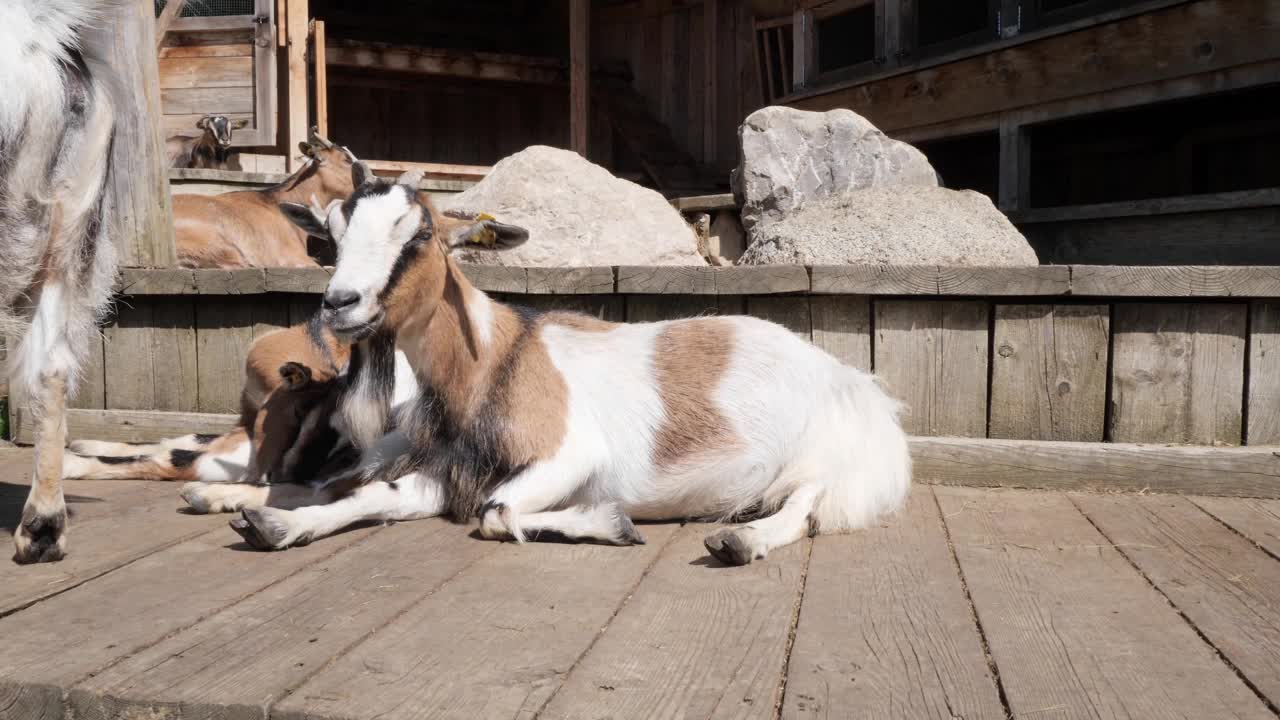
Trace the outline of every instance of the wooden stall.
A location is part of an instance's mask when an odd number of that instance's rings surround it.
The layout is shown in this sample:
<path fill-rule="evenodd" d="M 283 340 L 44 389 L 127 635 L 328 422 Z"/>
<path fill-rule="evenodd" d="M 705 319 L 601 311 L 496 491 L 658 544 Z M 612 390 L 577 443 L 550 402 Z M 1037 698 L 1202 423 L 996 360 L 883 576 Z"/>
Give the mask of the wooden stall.
<path fill-rule="evenodd" d="M 778 322 L 852 366 L 874 371 L 906 405 L 903 422 L 915 439 L 918 480 L 985 485 L 1032 483 L 1047 487 L 1103 487 L 1280 497 L 1280 366 L 1280 276 L 1274 268 L 1069 266 L 1011 269 L 780 266 L 765 268 L 679 268 L 619 267 L 543 268 L 467 267 L 476 285 L 512 302 L 538 307 L 578 309 L 610 320 L 641 322 L 711 313 L 746 313 Z M 72 437 L 142 440 L 193 431 L 216 432 L 230 427 L 238 406 L 242 366 L 250 342 L 265 331 L 303 321 L 316 309 L 328 271 L 268 270 L 231 271 L 131 270 L 122 277 L 121 300 L 69 420 Z M 29 440 L 30 426 L 20 402 L 13 404 L 11 422 L 16 439 Z"/>

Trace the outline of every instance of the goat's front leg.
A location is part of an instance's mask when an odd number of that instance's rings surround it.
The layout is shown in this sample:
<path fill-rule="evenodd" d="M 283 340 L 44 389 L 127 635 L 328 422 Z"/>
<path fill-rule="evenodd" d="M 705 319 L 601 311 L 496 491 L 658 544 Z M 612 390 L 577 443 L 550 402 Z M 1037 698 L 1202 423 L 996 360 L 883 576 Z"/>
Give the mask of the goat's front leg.
<path fill-rule="evenodd" d="M 31 406 L 36 417 L 34 466 L 31 489 L 18 526 L 14 534 L 15 550 L 14 560 L 20 564 L 60 561 L 66 554 L 67 513 L 62 487 L 63 450 L 66 437 L 66 387 L 68 375 L 64 369 L 41 371 Z"/>
<path fill-rule="evenodd" d="M 252 546 L 261 550 L 278 550 L 297 545 L 304 545 L 312 541 L 335 533 L 358 522 L 371 520 L 384 521 L 420 519 L 440 515 L 444 508 L 444 489 L 439 481 L 420 472 L 414 472 L 390 482 L 376 481 L 358 488 L 347 496 L 326 504 L 317 504 L 291 509 L 268 507 L 245 507 L 241 518 L 231 521 L 231 527 Z"/>
<path fill-rule="evenodd" d="M 558 510 L 581 494 L 590 476 L 590 464 L 570 458 L 556 458 L 550 461 L 536 463 L 514 477 L 495 491 L 481 511 L 480 533 L 488 539 L 513 539 L 519 542 L 531 541 L 564 540 L 620 545 L 644 544 L 644 540 L 621 507 L 614 503 L 574 506 Z"/>

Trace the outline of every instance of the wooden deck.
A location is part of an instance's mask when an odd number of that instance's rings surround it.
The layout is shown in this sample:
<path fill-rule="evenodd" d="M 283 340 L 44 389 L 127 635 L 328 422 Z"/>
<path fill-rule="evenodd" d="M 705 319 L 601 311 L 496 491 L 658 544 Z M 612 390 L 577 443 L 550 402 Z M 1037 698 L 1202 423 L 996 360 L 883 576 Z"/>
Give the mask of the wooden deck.
<path fill-rule="evenodd" d="M 172 484 L 129 482 L 71 482 L 72 555 L 59 565 L 0 568 L 0 719 L 249 718 L 965 718 L 1276 718 L 1280 699 L 1280 501 L 1125 494 L 1092 494 L 916 486 L 904 513 L 864 533 L 802 541 L 746 568 L 723 568 L 708 560 L 700 542 L 709 525 L 642 525 L 649 544 L 635 548 L 486 542 L 472 538 L 470 528 L 433 520 L 363 528 L 276 555 L 247 551 L 222 517 L 187 516 Z M 26 451 L 0 451 L 0 528 L 10 533 L 26 493 Z"/>

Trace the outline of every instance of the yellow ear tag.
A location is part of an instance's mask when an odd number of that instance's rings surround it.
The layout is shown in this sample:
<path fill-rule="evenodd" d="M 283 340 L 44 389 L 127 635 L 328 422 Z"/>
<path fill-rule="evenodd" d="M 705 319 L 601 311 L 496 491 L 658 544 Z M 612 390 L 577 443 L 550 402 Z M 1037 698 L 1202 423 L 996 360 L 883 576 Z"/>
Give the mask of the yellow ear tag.
<path fill-rule="evenodd" d="M 496 243 L 497 238 L 495 230 L 485 227 L 480 230 L 473 233 L 471 237 L 471 243 L 488 247 L 493 247 Z M 481 213 L 476 216 L 477 222 L 482 222 L 496 220 L 493 216 L 486 213 Z"/>

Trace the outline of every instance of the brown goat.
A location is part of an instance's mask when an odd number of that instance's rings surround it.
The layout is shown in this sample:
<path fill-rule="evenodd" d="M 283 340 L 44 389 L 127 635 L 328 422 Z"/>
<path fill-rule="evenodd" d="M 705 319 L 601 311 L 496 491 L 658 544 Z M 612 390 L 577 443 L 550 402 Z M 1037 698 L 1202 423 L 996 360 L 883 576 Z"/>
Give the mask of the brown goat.
<path fill-rule="evenodd" d="M 231 154 L 232 129 L 245 127 L 246 121 L 240 120 L 233 122 L 223 115 L 208 115 L 201 118 L 195 126 L 204 132 L 197 136 L 183 134 L 173 135 L 166 139 L 166 149 L 170 168 L 195 168 L 229 170 L 241 170 L 239 159 Z"/>
<path fill-rule="evenodd" d="M 314 267 L 320 266 L 308 252 L 308 237 L 284 216 L 278 207 L 281 202 L 307 203 L 314 199 L 322 205 L 350 195 L 352 155 L 348 151 L 316 135 L 310 142 L 300 143 L 300 150 L 310 159 L 303 167 L 279 185 L 261 190 L 239 191 L 213 195 L 175 194 L 173 200 L 178 265 L 185 268 Z"/>

